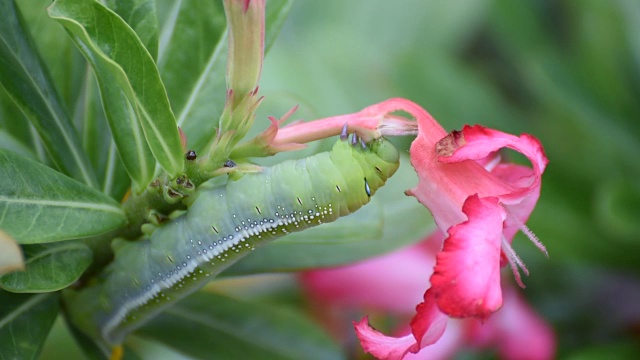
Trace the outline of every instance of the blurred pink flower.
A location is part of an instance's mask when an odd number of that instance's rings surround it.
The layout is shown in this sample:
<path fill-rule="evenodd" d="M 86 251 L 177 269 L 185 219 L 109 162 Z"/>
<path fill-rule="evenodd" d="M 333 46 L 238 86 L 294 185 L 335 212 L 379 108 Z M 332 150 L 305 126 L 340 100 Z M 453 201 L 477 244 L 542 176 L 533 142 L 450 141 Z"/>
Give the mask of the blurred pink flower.
<path fill-rule="evenodd" d="M 382 256 L 348 266 L 304 272 L 301 276 L 301 281 L 310 299 L 320 304 L 325 312 L 337 309 L 345 311 L 364 308 L 368 311 L 378 311 L 393 315 L 400 320 L 410 317 L 415 311 L 415 304 L 421 302 L 427 276 L 432 273 L 436 255 L 444 237 L 439 231 L 423 242 Z M 438 334 L 437 342 L 415 354 L 406 352 L 395 345 L 402 341 L 408 348 L 416 342 L 408 325 L 395 330 L 399 338 L 391 338 L 378 333 L 382 340 L 375 343 L 376 348 L 363 348 L 379 358 L 430 359 L 449 359 L 463 346 L 492 347 L 497 349 L 503 359 L 552 359 L 555 351 L 555 339 L 551 329 L 518 295 L 515 289 L 506 288 L 505 293 L 506 302 L 503 309 L 483 323 L 476 319 L 454 320 L 442 315 L 442 333 Z M 356 326 L 362 327 L 362 331 L 376 331 L 369 328 L 365 319 Z M 388 345 L 385 339 L 392 340 Z"/>

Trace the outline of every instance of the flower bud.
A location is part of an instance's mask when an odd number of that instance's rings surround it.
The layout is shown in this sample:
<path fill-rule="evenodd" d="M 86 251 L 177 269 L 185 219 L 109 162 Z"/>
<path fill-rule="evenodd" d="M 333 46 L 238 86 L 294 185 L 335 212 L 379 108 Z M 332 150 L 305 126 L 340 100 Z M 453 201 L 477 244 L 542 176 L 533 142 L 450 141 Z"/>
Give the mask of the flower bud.
<path fill-rule="evenodd" d="M 229 31 L 229 47 L 227 69 L 227 82 L 228 88 L 234 91 L 234 105 L 240 103 L 243 98 L 256 88 L 260 76 L 264 55 L 265 9 L 266 0 L 225 0 L 224 5 Z"/>

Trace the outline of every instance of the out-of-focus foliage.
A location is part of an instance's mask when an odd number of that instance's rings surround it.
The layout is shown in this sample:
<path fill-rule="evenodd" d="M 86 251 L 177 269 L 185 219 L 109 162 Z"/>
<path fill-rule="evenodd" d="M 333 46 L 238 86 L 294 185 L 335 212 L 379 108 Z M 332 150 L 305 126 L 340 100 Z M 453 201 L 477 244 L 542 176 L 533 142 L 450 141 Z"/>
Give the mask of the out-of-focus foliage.
<path fill-rule="evenodd" d="M 513 133 L 529 132 L 540 139 L 551 162 L 544 176 L 541 199 L 528 224 L 549 249 L 550 260 L 544 259 L 520 236 L 513 243 L 531 271 L 524 294 L 557 329 L 560 357 L 623 357 L 640 349 L 630 344 L 638 340 L 640 268 L 640 100 L 640 2 L 632 0 L 598 1 L 538 0 L 534 1 L 486 0 L 424 1 L 417 0 L 352 2 L 335 1 L 297 2 L 284 29 L 266 61 L 262 86 L 268 97 L 290 98 L 313 107 L 319 117 L 346 112 L 390 97 L 401 96 L 418 102 L 450 130 L 477 123 Z"/>

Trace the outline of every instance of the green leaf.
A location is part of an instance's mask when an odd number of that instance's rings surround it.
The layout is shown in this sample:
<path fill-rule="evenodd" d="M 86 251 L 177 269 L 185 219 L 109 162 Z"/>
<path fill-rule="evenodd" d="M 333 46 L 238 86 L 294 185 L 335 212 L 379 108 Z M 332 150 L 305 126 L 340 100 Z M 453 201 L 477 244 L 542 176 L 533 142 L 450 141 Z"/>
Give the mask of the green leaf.
<path fill-rule="evenodd" d="M 221 1 L 193 0 L 188 2 L 175 2 L 175 6 L 170 10 L 161 32 L 158 59 L 158 66 L 173 108 L 176 113 L 177 123 L 186 134 L 189 148 L 198 151 L 213 135 L 215 126 L 224 106 L 226 95 L 226 84 L 225 80 L 227 48 L 226 35 L 226 22 Z"/>
<path fill-rule="evenodd" d="M 15 138 L 7 132 L 1 129 L 0 130 L 0 148 L 3 149 L 12 151 L 30 159 L 34 160 L 36 159 L 35 154 L 21 142 Z"/>
<path fill-rule="evenodd" d="M 203 0 L 176 2 L 176 6 L 170 10 L 161 32 L 158 61 L 158 65 L 173 107 L 175 111 L 178 124 L 186 134 L 189 148 L 198 151 L 214 136 L 218 118 L 222 112 L 226 98 L 226 84 L 225 80 L 227 51 L 227 37 L 226 24 L 222 2 Z M 267 2 L 266 17 L 265 50 L 270 47 L 281 27 L 292 4 L 293 0 L 275 0 Z"/>
<path fill-rule="evenodd" d="M 171 176 L 176 176 L 182 171 L 184 160 L 177 127 L 165 90 L 154 62 L 150 55 L 134 32 L 122 19 L 99 3 L 94 1 L 72 0 L 58 0 L 49 9 L 49 16 L 63 25 L 68 31 L 76 45 L 91 64 L 100 84 L 102 98 L 114 137 L 121 157 L 136 186 L 136 190 L 140 191 L 151 181 L 155 165 L 148 154 L 147 145 L 164 170 Z M 142 127 L 146 144 L 139 130 L 138 125 Z"/>
<path fill-rule="evenodd" d="M 71 113 L 75 108 L 77 100 L 82 96 L 81 85 L 85 72 L 79 70 L 89 66 L 80 52 L 76 50 L 74 45 L 64 29 L 57 23 L 48 19 L 46 8 L 51 4 L 52 0 L 31 0 L 27 2 L 16 1 L 17 7 L 23 16 L 27 27 L 38 51 L 51 76 L 52 82 L 55 86 L 63 103 Z M 74 125 L 79 133 L 78 123 L 72 120 Z"/>
<path fill-rule="evenodd" d="M 330 224 L 325 224 L 300 232 L 291 234 L 253 252 L 226 271 L 225 275 L 247 274 L 261 272 L 286 271 L 294 271 L 313 268 L 342 265 L 389 252 L 395 249 L 423 240 L 433 228 L 433 222 L 429 211 L 412 197 L 403 195 L 405 190 L 415 187 L 418 181 L 415 172 L 409 163 L 408 156 L 402 156 L 399 170 L 374 196 L 370 204 L 350 215 Z"/>
<path fill-rule="evenodd" d="M 22 244 L 51 242 L 83 237 L 103 233 L 117 228 L 125 224 L 126 220 L 124 213 L 119 204 L 104 194 L 65 176 L 41 164 L 4 150 L 0 150 L 0 178 L 5 180 L 0 183 L 0 227 Z"/>
<path fill-rule="evenodd" d="M 157 57 L 158 45 L 158 20 L 156 12 L 156 5 L 154 0 L 107 0 L 106 5 L 126 21 L 135 32 L 150 54 L 154 59 Z"/>
<path fill-rule="evenodd" d="M 58 313 L 59 299 L 58 293 L 46 293 L 33 295 L 19 294 L 13 294 L 8 292 L 0 291 L 0 359 L 37 359 L 45 340 Z"/>
<path fill-rule="evenodd" d="M 131 182 L 119 156 L 109 128 L 103 108 L 99 98 L 99 89 L 94 77 L 88 72 L 85 78 L 83 95 L 79 102 L 83 105 L 77 107 L 77 111 L 74 117 L 83 119 L 82 129 L 83 143 L 100 183 L 100 188 L 102 192 L 110 195 L 116 200 L 120 200 L 131 185 Z"/>
<path fill-rule="evenodd" d="M 90 186 L 97 187 L 97 183 L 90 165 L 68 116 L 51 81 L 50 76 L 43 64 L 34 46 L 30 35 L 25 30 L 24 22 L 13 1 L 2 1 L 0 5 L 0 11 L 6 19 L 0 22 L 0 81 L 12 99 L 36 128 L 50 157 L 58 169 L 76 179 Z"/>
<path fill-rule="evenodd" d="M 27 293 L 50 292 L 60 290 L 72 284 L 78 279 L 91 263 L 93 255 L 89 247 L 80 242 L 74 241 L 69 241 L 53 244 L 39 245 L 27 245 L 23 247 L 27 268 L 23 271 L 14 272 L 0 276 L 0 288 L 16 293 Z"/>
<path fill-rule="evenodd" d="M 8 95 L 5 90 L 0 85 L 0 127 L 14 139 L 20 143 L 19 147 L 26 148 L 31 152 L 33 147 L 33 128 L 22 112 L 15 103 Z M 21 153 L 21 151 L 16 149 L 15 151 Z M 10 150 L 12 148 L 6 148 Z"/>
<path fill-rule="evenodd" d="M 262 303 L 247 302 L 230 298 L 214 293 L 199 292 L 180 302 L 155 318 L 148 324 L 139 330 L 137 334 L 159 341 L 189 356 L 199 359 L 296 359 L 340 359 L 345 358 L 330 338 L 313 323 L 300 313 Z"/>

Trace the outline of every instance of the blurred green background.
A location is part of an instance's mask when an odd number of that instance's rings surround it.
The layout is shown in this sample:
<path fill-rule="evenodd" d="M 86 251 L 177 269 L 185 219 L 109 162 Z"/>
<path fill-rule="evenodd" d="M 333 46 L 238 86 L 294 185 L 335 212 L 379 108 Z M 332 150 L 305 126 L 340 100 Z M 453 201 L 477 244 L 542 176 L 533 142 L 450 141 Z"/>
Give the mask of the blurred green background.
<path fill-rule="evenodd" d="M 524 1 L 500 0 L 296 1 L 281 34 L 267 56 L 260 88 L 266 99 L 261 113 L 279 116 L 296 103 L 302 105 L 298 114 L 307 119 L 355 112 L 371 104 L 393 97 L 406 97 L 422 105 L 449 130 L 477 123 L 511 133 L 527 132 L 541 139 L 550 162 L 543 179 L 542 197 L 528 224 L 547 247 L 551 258 L 547 260 L 520 234 L 513 244 L 531 271 L 523 294 L 554 327 L 558 338 L 558 357 L 568 359 L 635 358 L 640 355 L 640 135 L 640 0 L 540 0 Z M 55 358 L 58 335 L 53 334 L 42 356 Z M 411 139 L 400 139 L 400 145 L 407 149 Z"/>
<path fill-rule="evenodd" d="M 559 343 L 558 355 L 563 358 L 629 358 L 640 353 L 640 126 L 640 0 L 547 0 L 525 1 L 499 0 L 460 0 L 438 1 L 411 0 L 383 1 L 297 1 L 282 32 L 266 59 L 261 87 L 267 96 L 267 103 L 299 103 L 317 117 L 352 112 L 391 97 L 404 96 L 422 105 L 449 130 L 458 129 L 464 124 L 481 124 L 511 133 L 527 132 L 541 139 L 550 162 L 543 179 L 542 196 L 528 224 L 548 248 L 551 259 L 547 260 L 521 235 L 513 243 L 531 271 L 524 294 L 556 329 Z"/>

